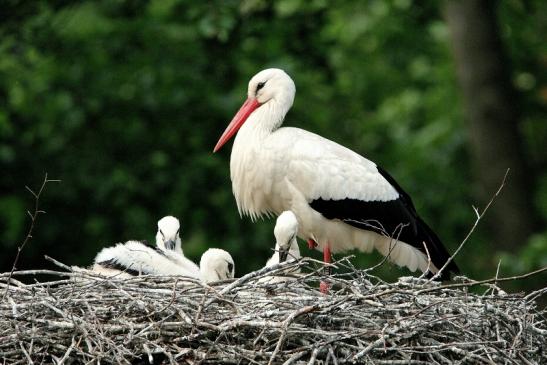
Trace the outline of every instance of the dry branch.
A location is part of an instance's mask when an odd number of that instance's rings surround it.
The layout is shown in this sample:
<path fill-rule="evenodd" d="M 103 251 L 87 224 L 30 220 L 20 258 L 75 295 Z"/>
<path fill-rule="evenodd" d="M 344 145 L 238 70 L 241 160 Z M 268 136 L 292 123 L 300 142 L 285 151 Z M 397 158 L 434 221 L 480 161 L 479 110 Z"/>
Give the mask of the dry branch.
<path fill-rule="evenodd" d="M 361 270 L 355 270 L 346 258 L 335 263 L 344 273 L 333 275 L 331 295 L 324 296 L 317 290 L 318 274 L 305 274 L 288 283 L 267 284 L 258 280 L 273 272 L 286 272 L 288 267 L 301 266 L 302 271 L 319 272 L 320 265 L 309 258 L 298 262 L 285 263 L 231 282 L 210 286 L 182 277 L 137 277 L 129 279 L 103 279 L 91 273 L 44 270 L 13 272 L 14 279 L 8 287 L 9 273 L 0 274 L 0 288 L 7 290 L 7 299 L 0 304 L 0 354 L 6 363 L 147 363 L 151 359 L 156 363 L 232 363 L 311 364 L 326 360 L 330 364 L 357 363 L 401 364 L 452 363 L 536 364 L 547 363 L 547 333 L 546 312 L 537 308 L 532 298 L 547 294 L 545 289 L 528 295 L 508 294 L 496 286 L 504 277 L 480 282 L 463 278 L 452 286 L 417 278 L 401 278 L 397 283 L 385 283 Z M 50 282 L 23 284 L 38 274 L 51 276 Z M 485 288 L 481 294 L 469 290 L 471 286 Z"/>
<path fill-rule="evenodd" d="M 60 180 L 56 180 L 48 179 L 48 176 L 46 172 L 43 181 L 37 193 L 27 186 L 25 186 L 26 190 L 31 193 L 34 198 L 34 208 L 33 212 L 27 211 L 30 219 L 30 223 L 28 231 L 26 236 L 22 243 L 18 246 L 17 251 L 8 279 L 8 288 L 9 286 L 9 279 L 12 275 L 16 268 L 20 255 L 22 251 L 25 246 L 32 238 L 33 231 L 37 221 L 39 214 L 43 214 L 46 212 L 39 208 L 40 204 L 40 197 L 44 191 L 47 184 L 51 182 L 60 182 Z M 4 301 L 7 294 L 7 287 L 2 297 Z"/>

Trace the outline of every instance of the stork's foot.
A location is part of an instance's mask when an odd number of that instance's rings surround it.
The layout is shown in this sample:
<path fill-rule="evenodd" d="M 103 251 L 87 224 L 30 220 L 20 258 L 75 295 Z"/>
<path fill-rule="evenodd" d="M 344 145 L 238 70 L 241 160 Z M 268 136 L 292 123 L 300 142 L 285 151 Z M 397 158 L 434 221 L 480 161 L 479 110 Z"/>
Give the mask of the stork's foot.
<path fill-rule="evenodd" d="M 314 249 L 319 245 L 312 239 L 308 239 L 307 244 L 308 242 L 308 248 L 310 249 Z"/>
<path fill-rule="evenodd" d="M 320 285 L 320 292 L 324 294 L 328 294 L 329 289 L 329 285 L 327 281 L 323 280 L 321 280 Z"/>

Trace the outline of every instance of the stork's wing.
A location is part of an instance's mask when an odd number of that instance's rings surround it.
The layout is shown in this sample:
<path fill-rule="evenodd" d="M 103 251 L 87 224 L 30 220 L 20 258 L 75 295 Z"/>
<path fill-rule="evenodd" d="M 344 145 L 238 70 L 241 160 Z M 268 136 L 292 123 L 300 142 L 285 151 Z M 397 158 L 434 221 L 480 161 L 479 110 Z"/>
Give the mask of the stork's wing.
<path fill-rule="evenodd" d="M 413 235 L 417 235 L 417 226 L 414 207 L 408 195 L 404 193 L 391 177 L 372 162 L 352 151 L 336 143 L 309 132 L 294 128 L 282 128 L 275 132 L 276 138 L 291 142 L 281 156 L 287 156 L 285 163 L 275 165 L 286 166 L 288 179 L 305 197 L 311 207 L 328 219 L 338 219 L 356 227 L 395 237 Z"/>
<path fill-rule="evenodd" d="M 265 148 L 278 148 L 280 153 L 274 153 L 268 154 L 273 158 L 284 159 L 272 164 L 286 170 L 282 176 L 287 176 L 293 185 L 303 193 L 309 202 L 317 199 L 332 200 L 353 199 L 363 201 L 389 201 L 399 199 L 399 194 L 393 185 L 380 174 L 376 165 L 358 154 L 336 143 L 315 134 L 296 128 L 281 128 L 271 135 Z"/>
<path fill-rule="evenodd" d="M 95 263 L 107 268 L 114 269 L 125 272 L 131 275 L 147 274 L 148 275 L 182 275 L 195 278 L 199 278 L 199 269 L 193 270 L 178 264 L 170 258 L 170 254 L 166 251 L 148 246 L 138 241 L 128 241 L 124 243 L 119 243 L 115 246 L 105 248 L 101 250 L 95 259 Z"/>

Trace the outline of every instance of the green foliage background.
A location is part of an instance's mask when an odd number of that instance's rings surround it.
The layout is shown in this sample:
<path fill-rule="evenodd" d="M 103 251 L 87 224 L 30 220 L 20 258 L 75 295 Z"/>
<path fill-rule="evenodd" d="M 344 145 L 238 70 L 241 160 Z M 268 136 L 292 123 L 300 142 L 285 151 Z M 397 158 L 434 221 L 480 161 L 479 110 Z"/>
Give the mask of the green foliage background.
<path fill-rule="evenodd" d="M 302 0 L 190 1 L 185 0 L 121 1 L 36 1 L 6 0 L 0 25 L 0 224 L 1 270 L 8 271 L 28 225 L 27 211 L 33 200 L 23 186 L 38 187 L 45 172 L 62 183 L 48 185 L 42 204 L 48 214 L 41 216 L 32 241 L 25 249 L 18 268 L 45 267 L 44 253 L 69 264 L 88 265 L 101 247 L 130 239 L 153 239 L 158 218 L 171 213 L 181 218 L 184 252 L 196 261 L 207 247 L 225 248 L 235 257 L 238 276 L 263 265 L 272 251 L 274 220 L 254 222 L 238 216 L 229 178 L 229 145 L 213 156 L 212 147 L 245 97 L 247 80 L 258 71 L 271 66 L 285 69 L 297 83 L 296 103 L 284 123 L 313 131 L 348 146 L 385 167 L 414 198 L 417 208 L 453 251 L 475 221 L 474 181 L 467 146 L 467 134 L 446 24 L 442 17 L 442 2 L 401 0 L 342 1 Z M 538 172 L 538 181 L 530 181 L 541 221 L 547 220 L 546 125 L 547 6 L 544 1 L 500 1 L 499 18 L 503 40 L 512 61 L 513 77 L 524 105 L 522 136 L 528 157 Z M 492 276 L 500 254 L 484 228 L 480 227 L 457 260 L 466 274 L 476 277 Z M 502 273 L 512 273 L 547 265 L 547 235 L 539 233 L 527 242 L 515 243 L 516 251 L 505 256 Z M 357 254 L 357 265 L 371 265 L 379 257 Z M 391 278 L 402 273 L 398 268 L 387 266 L 382 274 Z M 311 254 L 303 243 L 302 252 Z"/>

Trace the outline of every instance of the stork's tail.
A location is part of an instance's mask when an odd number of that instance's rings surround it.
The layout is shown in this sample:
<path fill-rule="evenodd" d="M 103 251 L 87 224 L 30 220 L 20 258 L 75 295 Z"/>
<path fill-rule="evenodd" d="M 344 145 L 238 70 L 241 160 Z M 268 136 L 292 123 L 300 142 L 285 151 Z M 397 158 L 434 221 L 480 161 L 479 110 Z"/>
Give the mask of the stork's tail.
<path fill-rule="evenodd" d="M 421 242 L 425 242 L 431 261 L 436 268 L 440 270 L 451 257 L 439 238 L 435 233 L 421 218 L 417 217 L 418 232 L 418 236 Z M 451 260 L 441 273 L 439 277 L 440 280 L 449 280 L 452 273 L 457 275 L 460 271 L 454 260 Z M 425 253 L 425 247 L 420 249 Z M 430 276 L 436 273 L 429 273 Z"/>

